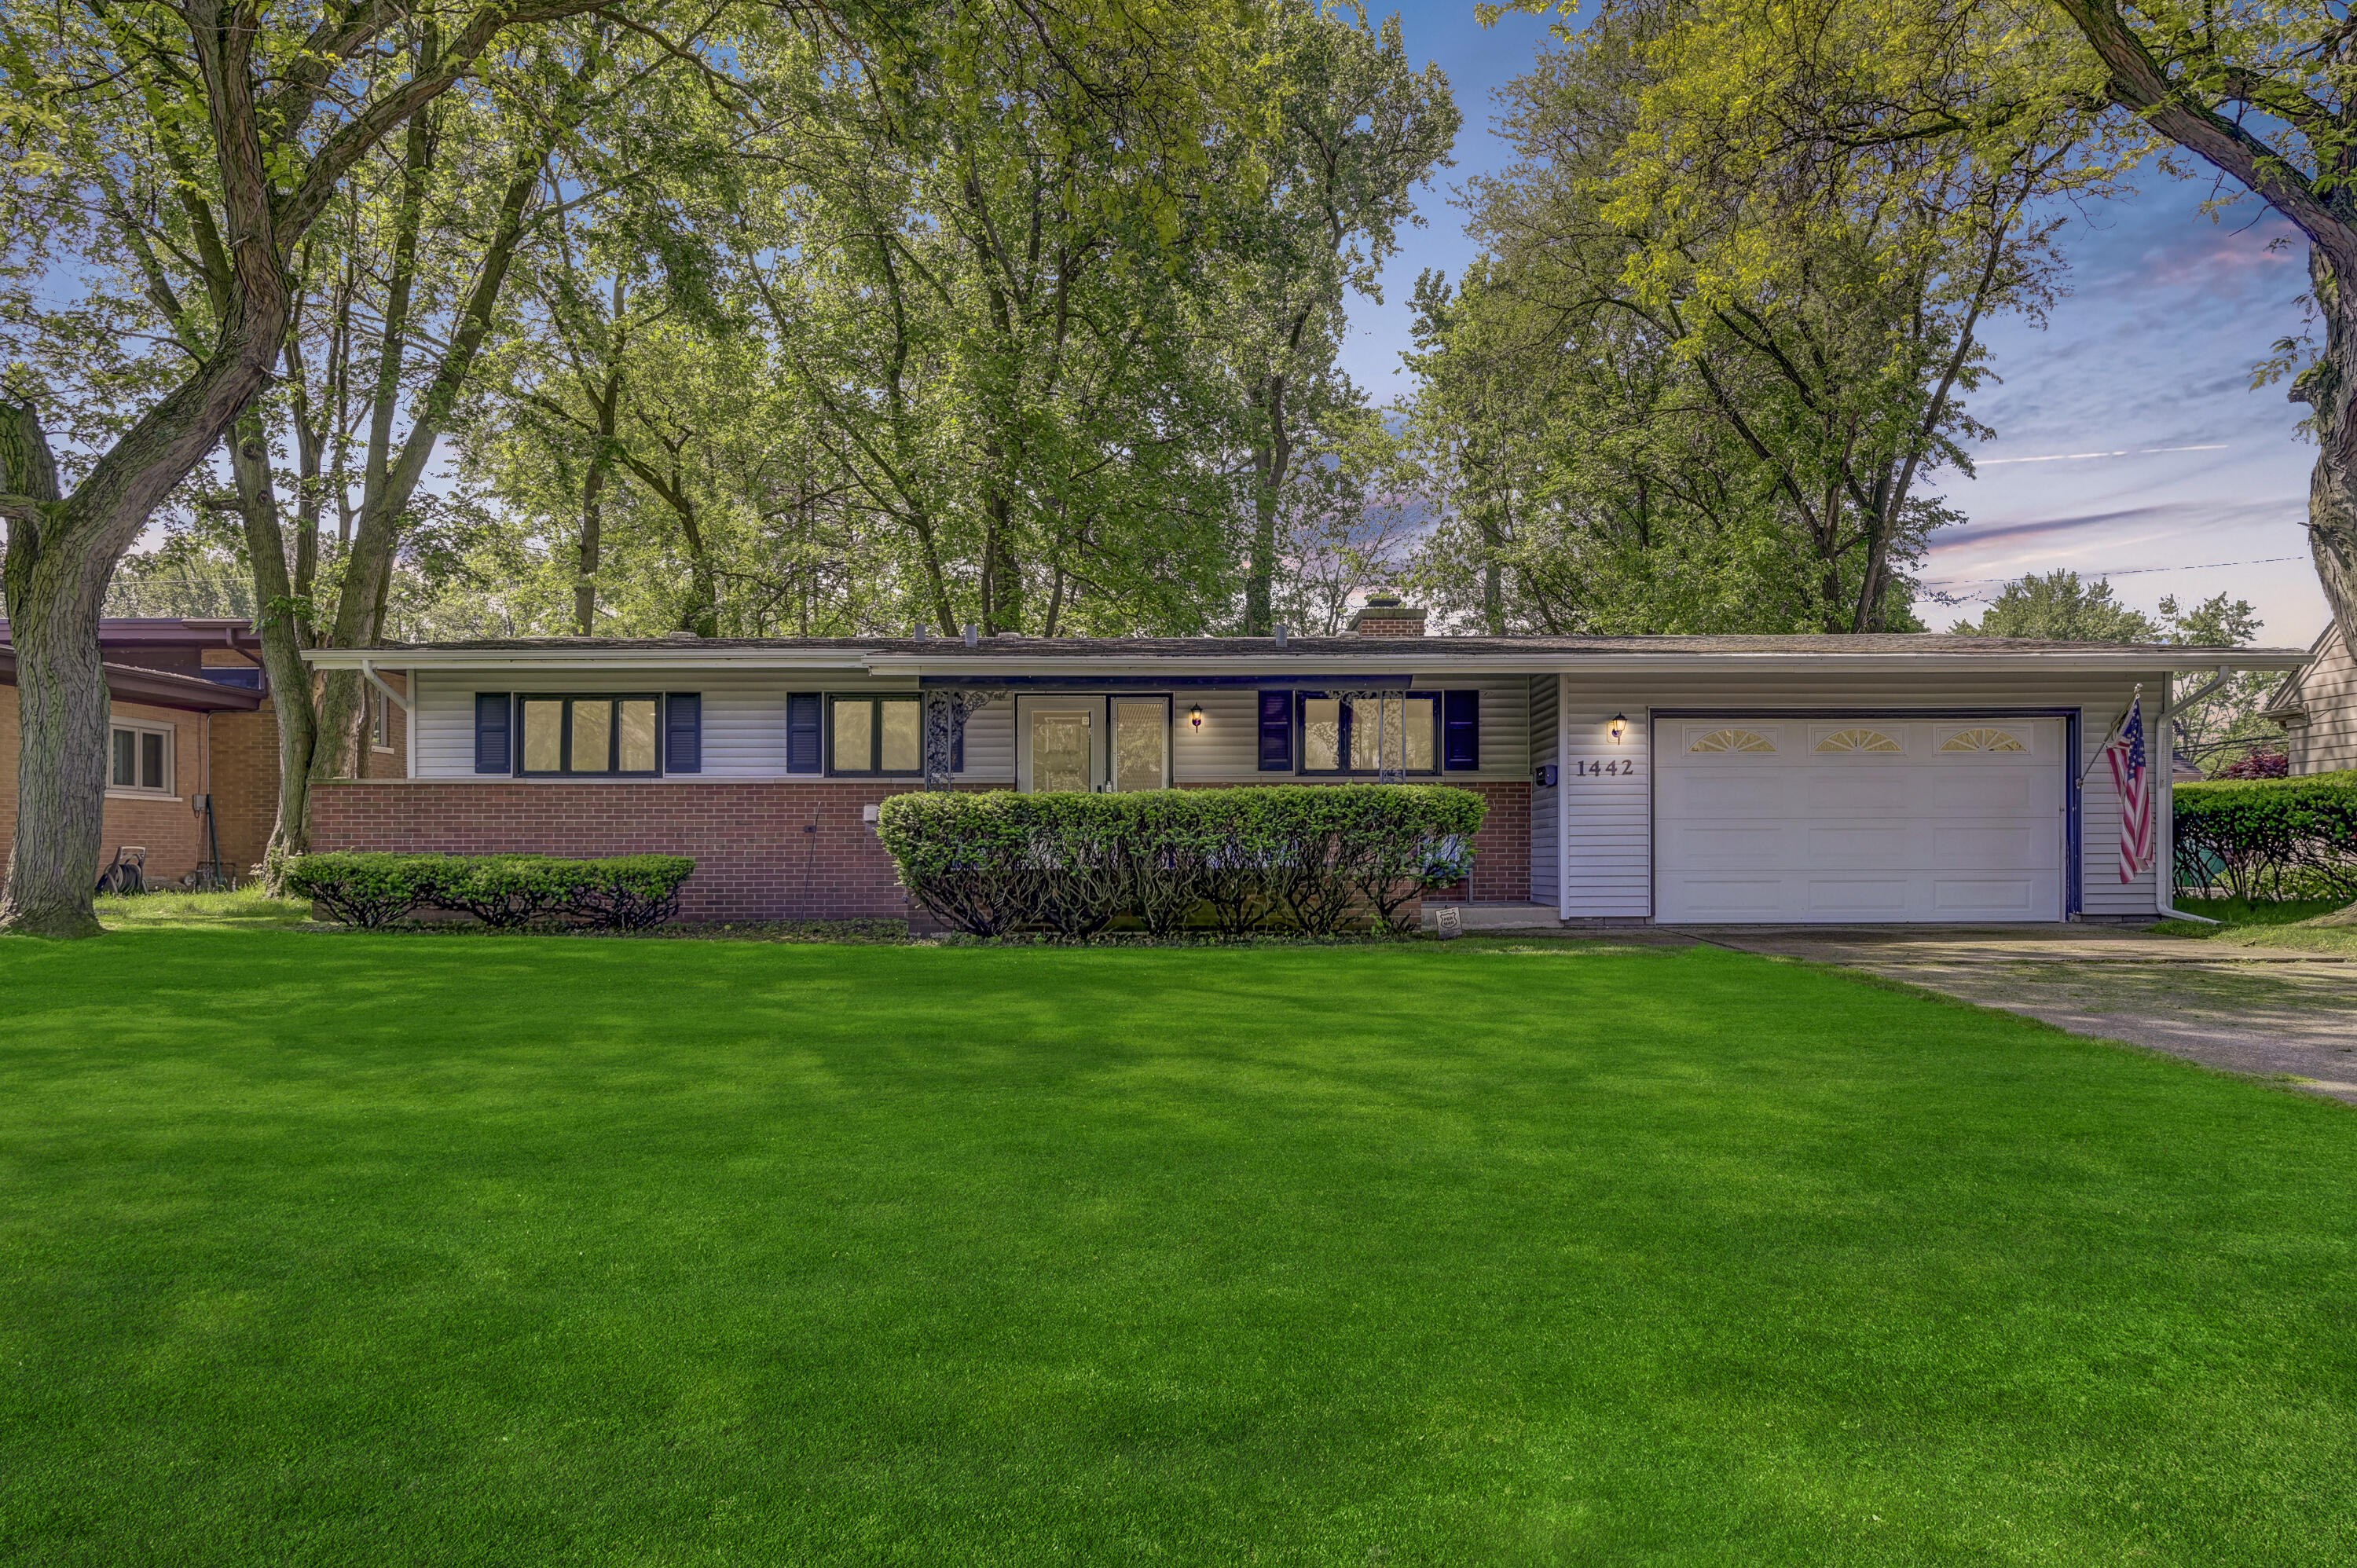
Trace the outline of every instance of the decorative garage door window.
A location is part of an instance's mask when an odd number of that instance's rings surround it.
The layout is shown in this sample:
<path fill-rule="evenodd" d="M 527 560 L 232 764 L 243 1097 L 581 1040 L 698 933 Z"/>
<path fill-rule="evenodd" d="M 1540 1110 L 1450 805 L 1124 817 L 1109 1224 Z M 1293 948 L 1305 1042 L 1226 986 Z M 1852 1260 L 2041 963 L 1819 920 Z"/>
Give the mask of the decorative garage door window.
<path fill-rule="evenodd" d="M 1883 732 L 1869 727 L 1850 727 L 1826 734 L 1817 740 L 1813 749 L 1817 753 L 1900 753 L 1905 749 L 1900 742 Z"/>
<path fill-rule="evenodd" d="M 1727 728 L 1695 735 L 1686 749 L 1691 753 L 1773 753 L 1777 747 L 1769 736 L 1749 729 Z"/>
<path fill-rule="evenodd" d="M 1941 744 L 1940 751 L 1947 753 L 1983 752 L 2025 752 L 2029 749 L 2020 739 L 2007 730 L 1991 727 L 1975 727 L 1960 731 L 1947 736 Z"/>

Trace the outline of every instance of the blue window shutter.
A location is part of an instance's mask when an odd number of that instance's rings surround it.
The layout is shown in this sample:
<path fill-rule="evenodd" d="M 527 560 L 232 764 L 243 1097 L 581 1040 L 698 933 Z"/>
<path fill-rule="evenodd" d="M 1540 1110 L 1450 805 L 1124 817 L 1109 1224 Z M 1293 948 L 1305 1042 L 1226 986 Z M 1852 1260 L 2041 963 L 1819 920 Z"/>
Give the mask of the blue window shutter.
<path fill-rule="evenodd" d="M 1293 772 L 1293 729 L 1294 693 L 1288 690 L 1259 692 L 1258 770 L 1262 771 Z"/>
<path fill-rule="evenodd" d="M 823 701 L 820 693 L 791 693 L 787 699 L 787 772 L 793 774 L 816 774 L 823 770 L 822 733 Z"/>
<path fill-rule="evenodd" d="M 508 693 L 478 693 L 475 696 L 475 773 L 508 775 L 514 771 L 511 741 L 511 698 Z"/>
<path fill-rule="evenodd" d="M 695 693 L 672 693 L 667 695 L 665 705 L 665 738 L 663 766 L 665 773 L 690 774 L 701 772 L 701 696 Z"/>
<path fill-rule="evenodd" d="M 1480 767 L 1479 742 L 1479 690 L 1450 690 L 1444 693 L 1444 768 L 1448 770 L 1475 770 Z"/>

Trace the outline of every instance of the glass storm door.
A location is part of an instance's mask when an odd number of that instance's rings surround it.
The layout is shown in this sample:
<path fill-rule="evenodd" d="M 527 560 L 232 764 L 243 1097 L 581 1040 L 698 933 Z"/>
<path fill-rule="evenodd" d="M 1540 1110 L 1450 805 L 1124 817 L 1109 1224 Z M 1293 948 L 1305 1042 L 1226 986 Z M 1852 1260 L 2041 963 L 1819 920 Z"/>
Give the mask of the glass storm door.
<path fill-rule="evenodd" d="M 1092 787 L 1091 769 L 1092 730 L 1091 713 L 1086 710 L 1034 710 L 1030 715 L 1031 789 L 1035 791 L 1088 791 Z"/>
<path fill-rule="evenodd" d="M 1113 788 L 1121 791 L 1160 789 L 1167 786 L 1166 768 L 1168 707 L 1165 698 L 1117 698 L 1113 701 Z"/>

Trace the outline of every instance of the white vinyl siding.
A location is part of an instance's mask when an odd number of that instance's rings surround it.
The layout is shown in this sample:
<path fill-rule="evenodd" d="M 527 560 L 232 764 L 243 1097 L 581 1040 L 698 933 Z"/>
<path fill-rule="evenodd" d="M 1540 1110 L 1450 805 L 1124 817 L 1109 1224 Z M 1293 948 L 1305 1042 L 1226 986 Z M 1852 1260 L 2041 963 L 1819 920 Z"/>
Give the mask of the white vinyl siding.
<path fill-rule="evenodd" d="M 1530 867 L 1532 902 L 1557 906 L 1562 889 L 1560 817 L 1563 793 L 1560 784 L 1552 788 L 1534 784 L 1532 800 Z M 1526 760 L 1531 769 L 1559 760 L 1557 726 L 1559 680 L 1552 675 L 1530 677 L 1527 686 L 1529 748 Z"/>
<path fill-rule="evenodd" d="M 1956 671 L 1866 675 L 1738 669 L 1693 675 L 1563 676 L 1567 886 L 1563 908 L 1571 917 L 1643 918 L 1652 917 L 1651 714 L 1653 709 L 1744 712 L 1833 709 L 1860 712 L 2082 710 L 2078 769 L 2083 776 L 2082 873 L 2084 913 L 2096 918 L 2147 916 L 2158 907 L 2157 883 L 2150 869 L 2127 885 L 2117 880 L 2118 801 L 2106 767 L 2087 773 L 2110 726 L 2126 706 L 2138 677 Z M 1617 757 L 1644 762 L 1636 776 L 1577 774 L 1578 762 L 1609 762 Z M 2147 723 L 2157 726 L 2163 699 L 2163 671 L 2144 674 Z M 1631 723 L 1626 743 L 1614 747 L 1604 734 L 1614 713 L 1626 713 Z"/>
<path fill-rule="evenodd" d="M 1229 686 L 1192 688 L 1173 686 L 1173 781 L 1178 786 L 1289 781 L 1291 774 L 1258 773 L 1258 692 L 1251 688 Z M 1200 732 L 1191 726 L 1189 717 L 1190 707 L 1201 706 L 1205 721 Z"/>
<path fill-rule="evenodd" d="M 1565 885 L 1560 908 L 1565 918 L 1642 919 L 1652 917 L 1649 736 L 1645 705 L 1625 695 L 1625 683 L 1616 682 L 1603 693 L 1565 678 L 1561 702 L 1562 758 L 1559 776 L 1563 796 Z M 1628 715 L 1627 729 L 1618 745 L 1609 736 L 1609 723 L 1619 713 Z"/>
<path fill-rule="evenodd" d="M 2305 725 L 2288 729 L 2286 748 L 2293 774 L 2307 774 L 2357 768 L 2357 666 L 2336 624 L 2319 640 L 2314 660 L 2300 675 L 2298 688 L 2308 716 Z"/>
<path fill-rule="evenodd" d="M 962 768 L 955 776 L 960 782 L 1012 788 L 1015 776 L 1015 706 L 1012 699 L 1003 699 L 968 715 L 965 725 Z"/>

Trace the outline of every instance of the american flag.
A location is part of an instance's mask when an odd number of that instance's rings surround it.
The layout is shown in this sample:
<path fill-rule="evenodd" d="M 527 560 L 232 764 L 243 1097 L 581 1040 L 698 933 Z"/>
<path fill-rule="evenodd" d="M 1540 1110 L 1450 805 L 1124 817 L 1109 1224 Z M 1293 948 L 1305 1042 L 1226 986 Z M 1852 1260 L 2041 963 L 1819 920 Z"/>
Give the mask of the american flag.
<path fill-rule="evenodd" d="M 2136 697 L 2115 738 L 2104 747 L 2117 788 L 2121 810 L 2121 829 L 2119 840 L 2119 881 L 2131 882 L 2151 865 L 2154 856 L 2154 838 L 2145 732 L 2141 715 L 2141 695 Z"/>

